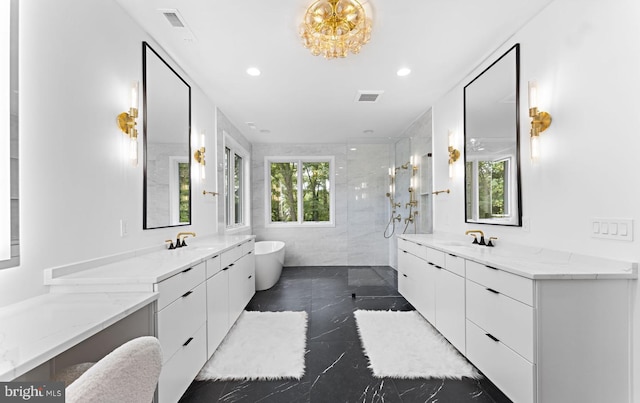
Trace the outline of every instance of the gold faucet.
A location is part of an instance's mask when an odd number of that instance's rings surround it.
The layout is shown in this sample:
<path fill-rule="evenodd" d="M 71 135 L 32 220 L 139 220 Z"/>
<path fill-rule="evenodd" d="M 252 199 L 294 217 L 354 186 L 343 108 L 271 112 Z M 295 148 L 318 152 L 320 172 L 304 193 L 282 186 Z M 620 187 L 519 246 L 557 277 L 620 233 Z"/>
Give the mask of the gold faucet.
<path fill-rule="evenodd" d="M 180 232 L 177 234 L 176 241 L 176 246 L 174 247 L 178 248 L 183 246 L 187 246 L 186 242 L 183 240 L 188 236 L 196 237 L 196 233 L 192 232 Z"/>
<path fill-rule="evenodd" d="M 474 238 L 473 244 L 485 245 L 484 235 L 483 231 L 479 230 L 467 230 L 465 233 L 465 235 L 467 235 L 471 234 Z M 480 234 L 480 240 L 479 242 L 475 234 L 476 233 Z"/>

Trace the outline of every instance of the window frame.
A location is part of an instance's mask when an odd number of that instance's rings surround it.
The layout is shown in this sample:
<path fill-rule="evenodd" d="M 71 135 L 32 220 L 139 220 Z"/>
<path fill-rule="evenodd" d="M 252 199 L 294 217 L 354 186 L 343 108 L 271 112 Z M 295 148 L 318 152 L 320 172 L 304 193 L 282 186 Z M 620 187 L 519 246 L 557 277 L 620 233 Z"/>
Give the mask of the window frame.
<path fill-rule="evenodd" d="M 335 201 L 336 197 L 335 166 L 335 156 L 264 156 L 265 204 L 265 228 L 328 228 L 335 227 Z M 303 191 L 302 187 L 304 182 L 302 177 L 303 173 L 301 167 L 308 162 L 329 162 L 329 181 L 330 185 L 329 190 L 330 205 L 329 211 L 330 217 L 330 221 L 314 222 L 304 221 L 304 209 Z M 289 222 L 271 222 L 271 163 L 294 163 L 298 164 L 297 175 L 297 202 L 298 220 Z"/>
<path fill-rule="evenodd" d="M 226 232 L 233 232 L 243 230 L 251 227 L 251 215 L 250 202 L 251 198 L 250 187 L 250 168 L 251 164 L 250 153 L 224 131 L 223 154 L 223 178 L 224 212 L 224 222 Z M 230 186 L 233 182 L 235 170 L 236 155 L 242 159 L 241 188 L 240 204 L 242 211 L 242 222 L 235 223 L 236 214 L 235 209 L 235 203 L 230 202 L 233 192 L 230 192 Z M 224 159 L 228 148 L 230 151 L 231 160 Z"/>
<path fill-rule="evenodd" d="M 472 211 L 473 216 L 477 217 L 475 222 L 480 223 L 495 223 L 508 222 L 509 220 L 513 220 L 514 213 L 513 206 L 516 196 L 513 188 L 508 185 L 508 177 L 512 176 L 515 170 L 514 163 L 514 159 L 513 155 L 504 155 L 493 158 L 486 158 L 478 157 L 466 162 L 471 165 L 471 169 L 473 180 L 471 190 L 473 193 L 474 200 L 478 200 L 479 184 L 478 178 L 479 172 L 479 162 L 501 163 L 500 162 L 507 164 L 504 171 L 506 188 L 504 191 L 506 203 L 505 208 L 508 212 L 503 215 L 494 215 L 490 218 L 479 218 L 479 212 L 480 206 L 477 202 Z"/>

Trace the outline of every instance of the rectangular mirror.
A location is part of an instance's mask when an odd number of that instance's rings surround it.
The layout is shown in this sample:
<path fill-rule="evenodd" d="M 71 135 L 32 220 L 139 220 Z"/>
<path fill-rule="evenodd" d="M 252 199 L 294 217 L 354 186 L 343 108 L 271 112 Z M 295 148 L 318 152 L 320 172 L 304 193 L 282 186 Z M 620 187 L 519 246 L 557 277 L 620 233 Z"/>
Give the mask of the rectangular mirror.
<path fill-rule="evenodd" d="M 19 110 L 18 65 L 19 61 L 18 42 L 19 4 L 18 0 L 4 1 L 0 6 L 0 14 L 3 26 L 9 28 L 0 30 L 0 196 L 0 243 L 0 269 L 20 266 L 19 209 L 19 129 L 18 120 Z"/>
<path fill-rule="evenodd" d="M 191 130 L 191 88 L 183 78 L 147 43 L 143 41 L 143 89 L 144 143 L 144 167 L 143 228 L 148 229 L 187 225 L 191 224 L 191 182 L 190 178 L 191 166 L 190 134 Z"/>
<path fill-rule="evenodd" d="M 464 87 L 465 189 L 465 221 L 471 223 L 521 226 L 521 208 L 519 142 L 519 44 L 516 44 L 497 60 Z"/>

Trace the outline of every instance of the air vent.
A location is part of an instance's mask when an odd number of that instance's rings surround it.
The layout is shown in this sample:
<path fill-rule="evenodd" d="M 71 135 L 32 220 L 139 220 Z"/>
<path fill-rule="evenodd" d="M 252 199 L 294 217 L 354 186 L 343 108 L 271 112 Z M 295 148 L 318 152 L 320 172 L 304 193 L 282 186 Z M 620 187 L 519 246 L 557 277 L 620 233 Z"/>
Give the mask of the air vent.
<path fill-rule="evenodd" d="M 169 11 L 165 11 L 167 12 L 163 12 L 163 14 L 172 26 L 178 28 L 184 28 L 185 26 L 181 19 L 180 18 L 177 13 Z"/>
<path fill-rule="evenodd" d="M 159 12 L 163 14 L 163 15 L 169 23 L 172 28 L 181 35 L 182 39 L 189 42 L 194 42 L 196 41 L 195 37 L 193 33 L 189 28 L 184 18 L 177 9 L 158 9 Z"/>
<path fill-rule="evenodd" d="M 358 93 L 356 97 L 355 102 L 366 103 L 376 103 L 379 99 L 379 98 L 383 93 L 385 91 L 378 90 L 372 91 L 368 91 L 360 90 L 362 91 L 358 91 Z"/>

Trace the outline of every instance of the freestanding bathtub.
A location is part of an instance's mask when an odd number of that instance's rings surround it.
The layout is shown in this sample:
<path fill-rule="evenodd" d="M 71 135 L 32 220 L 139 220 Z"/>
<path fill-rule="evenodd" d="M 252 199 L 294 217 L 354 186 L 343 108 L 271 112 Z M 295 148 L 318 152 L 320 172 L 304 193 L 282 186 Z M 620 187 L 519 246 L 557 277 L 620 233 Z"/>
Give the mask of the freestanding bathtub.
<path fill-rule="evenodd" d="M 280 241 L 260 241 L 255 243 L 255 273 L 256 291 L 267 290 L 276 284 L 281 274 L 284 262 L 285 254 L 285 243 Z"/>

